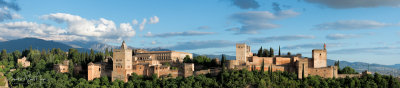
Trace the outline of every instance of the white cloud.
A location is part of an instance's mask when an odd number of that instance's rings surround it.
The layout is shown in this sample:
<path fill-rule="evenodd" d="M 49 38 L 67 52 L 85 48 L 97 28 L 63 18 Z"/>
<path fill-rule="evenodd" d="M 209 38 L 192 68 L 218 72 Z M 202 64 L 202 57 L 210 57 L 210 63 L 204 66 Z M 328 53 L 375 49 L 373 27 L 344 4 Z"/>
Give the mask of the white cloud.
<path fill-rule="evenodd" d="M 330 34 L 326 36 L 327 39 L 336 40 L 343 39 L 356 38 L 361 36 L 362 35 L 352 34 Z"/>
<path fill-rule="evenodd" d="M 277 28 L 280 26 L 272 23 L 269 21 L 282 19 L 299 15 L 300 14 L 291 10 L 284 10 L 286 11 L 281 11 L 276 13 L 272 13 L 267 11 L 252 11 L 240 13 L 233 14 L 231 17 L 234 21 L 235 20 L 242 25 L 240 27 L 236 27 L 232 29 L 237 29 L 238 29 L 236 34 L 255 34 L 260 33 L 260 30 L 265 30 L 270 29 Z M 228 30 L 231 31 L 233 30 Z"/>
<path fill-rule="evenodd" d="M 315 25 L 314 29 L 321 30 L 348 30 L 365 29 L 375 29 L 385 27 L 398 25 L 396 24 L 392 24 L 382 23 L 374 21 L 366 20 L 338 20 L 340 21 L 324 23 L 316 25 Z"/>
<path fill-rule="evenodd" d="M 139 23 L 135 18 L 132 22 L 133 25 L 137 25 Z"/>
<path fill-rule="evenodd" d="M 147 20 L 148 19 L 143 19 L 142 23 L 139 24 L 139 29 L 142 31 L 144 28 L 146 24 Z"/>
<path fill-rule="evenodd" d="M 152 17 L 150 17 L 150 22 L 148 23 L 152 24 L 155 24 L 159 22 L 159 18 L 156 16 Z"/>
<path fill-rule="evenodd" d="M 118 42 L 123 40 L 127 40 L 131 37 L 135 36 L 136 32 L 135 31 L 130 23 L 121 23 L 118 28 L 113 21 L 102 18 L 98 20 L 88 20 L 79 16 L 63 13 L 56 13 L 54 14 L 44 15 L 40 18 L 56 21 L 58 23 L 66 23 L 68 27 L 64 28 L 56 27 L 51 25 L 45 24 L 41 24 L 33 22 L 28 22 L 24 21 L 18 22 L 0 23 L 0 36 L 3 40 L 10 39 L 14 39 L 28 37 L 32 37 L 39 38 L 47 40 L 66 41 L 80 40 L 87 41 L 110 42 Z"/>
<path fill-rule="evenodd" d="M 34 22 L 30 22 L 22 21 L 20 22 L 14 22 L 4 23 L 0 23 L 0 37 L 10 39 L 15 39 L 29 37 L 42 38 L 40 39 L 51 40 L 68 41 L 77 40 L 89 40 L 85 37 L 74 35 L 69 35 L 67 34 L 67 30 L 63 29 L 54 26 L 43 24 L 39 24 Z"/>
<path fill-rule="evenodd" d="M 4 6 L 6 7 L 0 7 L 0 22 L 2 22 L 6 20 L 19 19 L 23 18 L 23 17 L 16 13 L 12 11 L 9 11 L 11 10 L 7 8 L 9 7 Z"/>

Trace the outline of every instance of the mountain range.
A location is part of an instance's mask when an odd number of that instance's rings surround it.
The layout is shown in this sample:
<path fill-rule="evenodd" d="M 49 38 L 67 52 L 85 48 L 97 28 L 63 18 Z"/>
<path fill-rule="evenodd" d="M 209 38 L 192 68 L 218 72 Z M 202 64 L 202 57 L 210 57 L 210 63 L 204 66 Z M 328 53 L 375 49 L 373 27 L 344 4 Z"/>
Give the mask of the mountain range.
<path fill-rule="evenodd" d="M 28 49 L 32 46 L 32 49 L 40 49 L 38 50 L 46 49 L 44 50 L 55 48 L 60 48 L 61 50 L 68 51 L 68 49 L 72 48 L 76 48 L 77 49 L 81 52 L 88 52 L 91 48 L 95 51 L 103 51 L 107 48 L 111 50 L 112 49 L 119 48 L 119 46 L 115 46 L 97 42 L 78 41 L 66 42 L 50 41 L 34 38 L 24 38 L 20 39 L 12 40 L 0 42 L 0 48 L 1 50 L 5 49 L 9 52 L 12 52 L 16 50 L 22 51 L 23 50 Z M 356 71 L 361 72 L 365 70 L 368 70 L 372 72 L 377 72 L 383 74 L 389 75 L 400 76 L 400 64 L 390 65 L 372 64 L 361 62 L 356 62 L 340 61 L 340 67 L 342 68 L 346 66 L 349 66 L 355 69 Z M 166 49 L 158 47 L 159 48 L 141 48 L 143 49 L 151 51 L 169 51 L 169 49 Z M 221 58 L 221 55 L 204 55 L 210 58 Z M 334 64 L 335 60 L 328 59 L 327 62 L 328 66 L 330 66 Z M 226 55 L 228 61 L 229 60 L 234 60 L 235 56 Z M 194 57 L 201 55 L 199 54 L 193 54 Z M 134 47 L 130 46 L 129 47 L 133 49 L 139 49 Z"/>

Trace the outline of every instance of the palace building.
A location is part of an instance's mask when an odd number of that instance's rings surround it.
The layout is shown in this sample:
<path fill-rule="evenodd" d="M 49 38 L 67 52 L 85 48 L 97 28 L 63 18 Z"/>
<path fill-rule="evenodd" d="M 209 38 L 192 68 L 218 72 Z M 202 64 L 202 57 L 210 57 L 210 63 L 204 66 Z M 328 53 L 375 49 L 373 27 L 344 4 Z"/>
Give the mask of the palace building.
<path fill-rule="evenodd" d="M 92 80 L 95 78 L 99 78 L 102 76 L 111 76 L 112 81 L 116 80 L 120 80 L 126 82 L 128 81 L 129 76 L 133 74 L 148 76 L 155 75 L 158 77 L 176 77 L 179 75 L 185 76 L 183 75 L 188 72 L 183 71 L 179 71 L 178 68 L 186 68 L 190 69 L 190 65 L 194 69 L 193 64 L 183 64 L 183 59 L 187 56 L 192 59 L 193 55 L 190 53 L 171 51 L 147 51 L 142 49 L 138 49 L 134 50 L 128 48 L 124 41 L 119 49 L 114 49 L 113 52 L 112 64 L 112 68 L 108 68 L 108 64 L 103 62 L 97 63 L 88 63 L 88 80 Z"/>

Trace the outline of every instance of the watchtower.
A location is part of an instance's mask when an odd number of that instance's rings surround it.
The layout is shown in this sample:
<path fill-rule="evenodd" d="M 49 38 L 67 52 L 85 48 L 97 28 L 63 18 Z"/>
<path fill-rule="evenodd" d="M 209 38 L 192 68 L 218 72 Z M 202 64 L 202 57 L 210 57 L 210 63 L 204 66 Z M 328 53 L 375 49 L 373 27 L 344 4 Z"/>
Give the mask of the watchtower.
<path fill-rule="evenodd" d="M 314 49 L 312 50 L 313 66 L 314 68 L 327 67 L 327 53 L 326 46 L 324 43 L 324 49 Z"/>

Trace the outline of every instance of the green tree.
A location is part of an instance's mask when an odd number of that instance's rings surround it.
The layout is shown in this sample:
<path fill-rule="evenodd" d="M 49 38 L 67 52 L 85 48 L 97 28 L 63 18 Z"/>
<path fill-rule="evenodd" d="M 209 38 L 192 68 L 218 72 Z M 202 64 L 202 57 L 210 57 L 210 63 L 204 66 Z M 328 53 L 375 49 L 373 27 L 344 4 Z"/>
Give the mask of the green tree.
<path fill-rule="evenodd" d="M 273 57 L 274 55 L 274 51 L 272 47 L 270 47 L 270 50 L 269 57 Z"/>
<path fill-rule="evenodd" d="M 268 49 L 264 49 L 263 51 L 263 55 L 261 56 L 266 57 L 270 56 L 270 51 Z"/>
<path fill-rule="evenodd" d="M 263 57 L 263 52 L 262 45 L 258 51 L 257 56 L 259 57 Z"/>
<path fill-rule="evenodd" d="M 264 71 L 264 64 L 265 66 L 264 62 L 264 58 L 262 61 L 261 67 L 261 71 L 260 71 L 263 75 Z"/>
<path fill-rule="evenodd" d="M 224 54 L 222 54 L 221 60 L 222 58 L 221 63 L 222 72 L 225 72 L 225 64 L 226 58 Z"/>
<path fill-rule="evenodd" d="M 184 57 L 184 61 L 182 62 L 187 63 L 192 63 L 192 61 L 189 55 L 187 55 Z"/>
<path fill-rule="evenodd" d="M 357 72 L 352 68 L 348 66 L 344 67 L 341 71 L 340 69 L 339 74 L 358 74 L 358 72 Z"/>
<path fill-rule="evenodd" d="M 1 60 L 8 60 L 8 57 L 6 49 L 3 49 L 1 53 L 0 61 Z"/>

